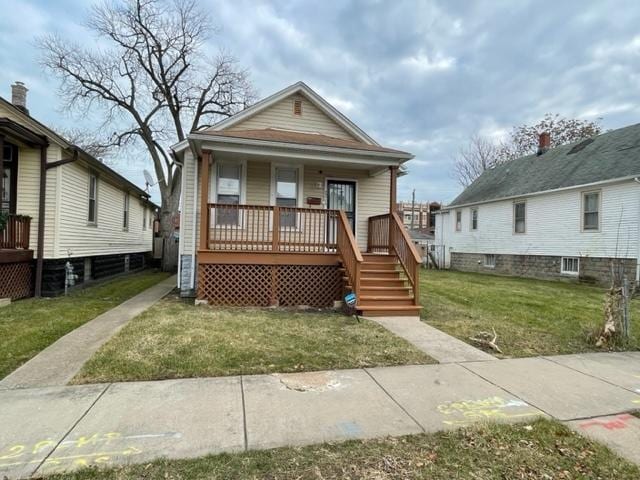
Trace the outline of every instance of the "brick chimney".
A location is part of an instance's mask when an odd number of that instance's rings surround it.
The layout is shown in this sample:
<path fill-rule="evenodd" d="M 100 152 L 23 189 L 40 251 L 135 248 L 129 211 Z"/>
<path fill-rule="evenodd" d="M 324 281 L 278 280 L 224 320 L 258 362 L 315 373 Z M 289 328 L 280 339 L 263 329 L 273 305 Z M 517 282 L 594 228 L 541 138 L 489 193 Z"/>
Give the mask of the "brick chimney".
<path fill-rule="evenodd" d="M 549 132 L 542 132 L 539 136 L 539 143 L 537 153 L 537 155 L 541 155 L 548 151 L 550 149 L 551 137 Z"/>
<path fill-rule="evenodd" d="M 12 94 L 12 104 L 24 112 L 28 114 L 27 103 L 27 92 L 28 90 L 25 86 L 23 82 L 17 81 L 11 86 Z"/>

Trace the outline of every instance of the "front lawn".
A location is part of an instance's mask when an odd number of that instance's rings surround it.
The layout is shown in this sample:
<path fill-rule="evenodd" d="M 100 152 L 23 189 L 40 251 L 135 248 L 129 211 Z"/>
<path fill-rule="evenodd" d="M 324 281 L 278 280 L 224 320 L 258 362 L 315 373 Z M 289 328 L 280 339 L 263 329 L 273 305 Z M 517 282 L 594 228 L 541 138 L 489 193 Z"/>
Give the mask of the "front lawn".
<path fill-rule="evenodd" d="M 273 309 L 223 308 L 191 305 L 174 297 L 165 299 L 132 321 L 93 356 L 74 379 L 74 383 L 106 382 L 281 372 L 292 372 L 434 362 L 430 358 L 405 341 L 372 322 L 363 319 L 359 324 L 354 318 L 335 313 Z"/>
<path fill-rule="evenodd" d="M 448 271 L 423 270 L 421 280 L 422 319 L 434 327 L 470 343 L 468 339 L 483 331 L 491 333 L 493 327 L 498 335 L 497 343 L 506 356 L 518 357 L 600 351 L 588 338 L 603 324 L 604 289 L 592 286 L 559 281 L 550 281 Z M 632 338 L 627 349 L 638 349 L 640 345 L 640 298 L 632 302 Z"/>
<path fill-rule="evenodd" d="M 61 337 L 104 312 L 114 307 L 168 277 L 168 274 L 149 271 L 118 278 L 95 286 L 73 292 L 65 297 L 30 299 L 20 300 L 0 309 L 0 378 L 4 377 Z"/>
<path fill-rule="evenodd" d="M 512 479 L 600 479 L 637 480 L 640 476 L 640 468 L 620 458 L 603 446 L 581 437 L 559 423 L 546 420 L 539 420 L 528 425 L 487 424 L 453 431 L 365 441 L 350 441 L 345 443 L 220 455 L 187 460 L 160 460 L 144 465 L 127 466 L 109 470 L 87 469 L 51 478 L 74 480 L 177 479 L 201 480 L 210 479 L 276 479 L 281 480 L 314 479 L 334 480 L 343 479 L 421 479 L 438 480 L 471 479 L 495 480 Z"/>

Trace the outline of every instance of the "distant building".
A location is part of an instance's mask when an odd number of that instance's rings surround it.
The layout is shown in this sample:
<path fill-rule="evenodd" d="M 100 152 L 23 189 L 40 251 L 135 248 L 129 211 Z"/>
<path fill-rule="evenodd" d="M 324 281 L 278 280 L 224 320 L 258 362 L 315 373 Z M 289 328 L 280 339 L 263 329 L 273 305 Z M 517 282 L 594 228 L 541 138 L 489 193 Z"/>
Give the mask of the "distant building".
<path fill-rule="evenodd" d="M 437 202 L 424 203 L 400 202 L 397 206 L 397 210 L 403 220 L 403 223 L 411 230 L 415 230 L 419 232 L 426 233 L 433 235 L 435 230 L 435 213 L 441 209 L 441 204 Z"/>

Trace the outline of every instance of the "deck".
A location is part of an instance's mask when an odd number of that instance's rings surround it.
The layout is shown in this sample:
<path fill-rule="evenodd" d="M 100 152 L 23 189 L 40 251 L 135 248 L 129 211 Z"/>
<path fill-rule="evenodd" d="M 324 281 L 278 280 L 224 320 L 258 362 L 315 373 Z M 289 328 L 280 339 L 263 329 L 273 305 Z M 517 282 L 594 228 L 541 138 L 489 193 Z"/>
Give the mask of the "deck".
<path fill-rule="evenodd" d="M 0 298 L 6 298 L 17 299 L 32 296 L 32 277 L 31 266 L 34 251 L 29 248 L 30 230 L 31 220 L 28 216 L 9 214 L 6 223 L 0 233 Z"/>

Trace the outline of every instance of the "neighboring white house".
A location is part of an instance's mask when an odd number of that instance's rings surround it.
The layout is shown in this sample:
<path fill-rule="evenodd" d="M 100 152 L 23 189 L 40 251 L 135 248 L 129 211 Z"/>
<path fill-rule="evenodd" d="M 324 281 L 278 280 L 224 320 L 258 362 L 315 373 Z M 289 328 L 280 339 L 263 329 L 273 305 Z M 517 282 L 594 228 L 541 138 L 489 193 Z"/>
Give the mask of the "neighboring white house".
<path fill-rule="evenodd" d="M 574 144 L 548 149 L 548 136 L 542 135 L 538 153 L 517 159 L 486 171 L 451 203 L 443 208 L 436 221 L 436 243 L 444 245 L 447 266 L 456 270 L 497 273 L 548 278 L 573 278 L 608 283 L 611 279 L 612 267 L 622 268 L 629 279 L 639 281 L 640 271 L 640 123 L 608 132 Z"/>
<path fill-rule="evenodd" d="M 154 213 L 157 207 L 150 201 L 147 193 L 101 162 L 75 146 L 29 115 L 26 105 L 26 88 L 18 81 L 12 88 L 12 102 L 0 97 L 0 150 L 2 154 L 0 165 L 0 215 L 0 297 L 20 298 L 32 294 L 53 295 L 64 290 L 66 261 L 70 260 L 81 282 L 140 268 L 144 265 L 144 255 L 152 249 Z"/>

